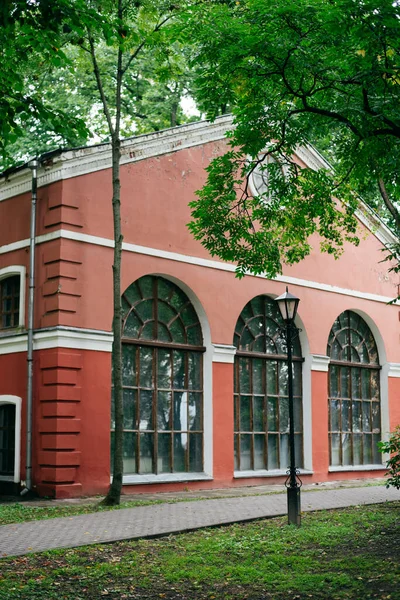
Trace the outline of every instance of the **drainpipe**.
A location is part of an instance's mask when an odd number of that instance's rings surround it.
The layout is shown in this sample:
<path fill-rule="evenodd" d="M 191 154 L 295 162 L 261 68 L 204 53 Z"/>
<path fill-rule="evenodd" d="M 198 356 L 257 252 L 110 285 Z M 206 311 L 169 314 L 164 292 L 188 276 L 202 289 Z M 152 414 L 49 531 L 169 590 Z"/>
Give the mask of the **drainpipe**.
<path fill-rule="evenodd" d="M 30 256 L 29 279 L 28 318 L 28 336 L 27 359 L 27 414 L 26 437 L 26 477 L 25 486 L 21 493 L 22 496 L 30 491 L 32 487 L 32 425 L 33 391 L 33 336 L 34 314 L 35 265 L 35 244 L 36 222 L 37 190 L 37 170 L 40 162 L 35 158 L 28 163 L 28 167 L 31 169 L 32 175 L 31 208 L 30 231 Z"/>

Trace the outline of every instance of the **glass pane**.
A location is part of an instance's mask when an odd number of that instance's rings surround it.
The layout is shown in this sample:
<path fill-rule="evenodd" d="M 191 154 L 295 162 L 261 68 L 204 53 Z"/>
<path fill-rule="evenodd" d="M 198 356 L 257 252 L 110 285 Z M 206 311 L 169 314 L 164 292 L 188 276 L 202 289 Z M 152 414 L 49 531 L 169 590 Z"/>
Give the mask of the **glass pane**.
<path fill-rule="evenodd" d="M 175 318 L 177 314 L 176 311 L 163 301 L 159 301 L 158 304 L 158 319 L 164 323 L 167 324 L 174 318 Z"/>
<path fill-rule="evenodd" d="M 180 311 L 180 315 L 185 326 L 187 327 L 191 325 L 198 324 L 198 318 L 196 312 L 191 304 L 189 303 Z"/>
<path fill-rule="evenodd" d="M 238 449 L 239 440 L 239 436 L 240 435 L 236 434 L 234 436 L 234 469 L 235 471 L 239 470 Z"/>
<path fill-rule="evenodd" d="M 139 378 L 141 387 L 150 388 L 154 388 L 153 360 L 154 353 L 153 349 L 145 347 L 140 347 L 140 376 Z"/>
<path fill-rule="evenodd" d="M 234 430 L 237 431 L 239 430 L 239 420 L 238 422 L 239 408 L 238 404 L 239 402 L 239 397 L 240 396 L 236 395 L 234 397 Z"/>
<path fill-rule="evenodd" d="M 171 472 L 171 446 L 172 438 L 170 433 L 163 434 L 158 434 L 158 446 L 157 467 L 159 473 L 166 473 Z"/>
<path fill-rule="evenodd" d="M 179 310 L 189 301 L 187 297 L 178 287 L 174 286 L 174 291 L 171 297 L 170 298 L 169 303 L 177 310 Z"/>
<path fill-rule="evenodd" d="M 352 390 L 352 398 L 361 398 L 361 370 L 358 368 L 353 368 L 352 370 L 351 368 Z"/>
<path fill-rule="evenodd" d="M 371 374 L 371 399 L 374 399 L 379 400 L 379 371 L 372 371 Z"/>
<path fill-rule="evenodd" d="M 189 429 L 192 431 L 202 431 L 202 416 L 201 412 L 202 398 L 202 394 L 200 393 L 191 392 L 189 395 Z"/>
<path fill-rule="evenodd" d="M 361 465 L 362 463 L 362 435 L 360 434 L 354 434 L 353 437 L 353 465 Z"/>
<path fill-rule="evenodd" d="M 268 360 L 267 363 L 267 386 L 268 394 L 273 395 L 278 394 L 277 367 L 277 362 Z"/>
<path fill-rule="evenodd" d="M 282 397 L 279 400 L 279 432 L 289 432 L 289 402 L 288 398 Z"/>
<path fill-rule="evenodd" d="M 287 395 L 288 393 L 288 367 L 287 363 L 283 362 L 280 362 L 278 367 L 279 371 L 279 394 L 282 395 Z"/>
<path fill-rule="evenodd" d="M 141 390 L 140 393 L 139 421 L 139 429 L 142 431 L 149 430 L 153 430 L 153 392 Z"/>
<path fill-rule="evenodd" d="M 140 340 L 141 339 L 152 340 L 156 338 L 156 336 L 155 321 L 148 321 L 142 328 L 139 333 Z"/>
<path fill-rule="evenodd" d="M 167 342 L 171 342 L 172 338 L 166 325 L 165 325 L 158 321 L 157 326 L 157 339 L 161 341 Z"/>
<path fill-rule="evenodd" d="M 150 321 L 148 320 L 153 320 L 154 307 L 154 303 L 153 299 L 148 299 L 140 302 L 135 308 L 136 312 L 143 322 Z"/>
<path fill-rule="evenodd" d="M 197 346 L 201 346 L 203 342 L 200 324 L 196 324 L 198 325 L 191 326 L 187 328 L 187 338 L 188 344 L 191 344 Z"/>
<path fill-rule="evenodd" d="M 361 371 L 362 394 L 362 398 L 365 399 L 370 399 L 370 370 L 364 368 Z"/>
<path fill-rule="evenodd" d="M 267 409 L 268 410 L 267 417 L 267 421 L 268 431 L 278 431 L 278 412 L 277 408 L 278 400 L 275 398 L 268 398 L 268 402 Z"/>
<path fill-rule="evenodd" d="M 264 418 L 264 396 L 255 396 L 253 399 L 253 431 L 265 431 Z"/>
<path fill-rule="evenodd" d="M 339 393 L 338 374 L 338 369 L 336 366 L 332 365 L 329 369 L 329 387 L 330 385 L 329 396 L 332 398 L 339 397 Z"/>
<path fill-rule="evenodd" d="M 186 388 L 185 377 L 185 352 L 173 350 L 173 385 L 174 389 L 182 389 Z"/>
<path fill-rule="evenodd" d="M 297 432 L 302 432 L 303 428 L 302 427 L 302 405 L 301 398 L 294 398 L 294 431 Z"/>
<path fill-rule="evenodd" d="M 251 435 L 240 435 L 240 470 L 252 470 L 251 459 Z"/>
<path fill-rule="evenodd" d="M 351 402 L 349 401 L 344 401 L 346 400 L 342 401 L 342 424 L 341 428 L 344 432 L 353 430 L 352 429 L 351 412 Z M 340 426 L 338 429 L 340 430 Z"/>
<path fill-rule="evenodd" d="M 158 396 L 157 407 L 157 426 L 158 430 L 166 430 L 171 429 L 171 405 L 172 393 L 164 391 L 159 391 L 157 395 Z"/>
<path fill-rule="evenodd" d="M 330 431 L 335 432 L 340 431 L 340 401 L 338 400 L 331 400 L 329 404 L 330 406 Z"/>
<path fill-rule="evenodd" d="M 153 462 L 154 440 L 154 434 L 146 433 L 144 434 L 140 434 L 140 464 L 139 473 L 153 473 Z"/>
<path fill-rule="evenodd" d="M 249 359 L 239 358 L 239 385 L 241 393 L 250 393 L 250 375 L 251 363 Z"/>
<path fill-rule="evenodd" d="M 128 432 L 124 432 L 123 437 L 123 470 L 124 474 L 133 474 L 137 472 L 136 461 L 136 433 Z"/>
<path fill-rule="evenodd" d="M 289 454 L 289 436 L 286 434 L 284 434 L 280 436 L 280 468 L 285 470 L 288 469 L 290 463 Z"/>
<path fill-rule="evenodd" d="M 364 454 L 363 459 L 363 464 L 372 464 L 372 435 L 364 434 L 363 439 L 363 450 Z"/>
<path fill-rule="evenodd" d="M 371 403 L 369 402 L 364 402 L 366 401 L 362 402 L 362 425 L 363 431 L 368 432 L 372 431 L 371 409 Z"/>
<path fill-rule="evenodd" d="M 175 430 L 187 431 L 188 427 L 187 414 L 187 396 L 188 396 L 187 392 L 174 392 L 174 406 L 173 425 Z"/>
<path fill-rule="evenodd" d="M 351 465 L 352 463 L 352 449 L 351 445 L 352 439 L 351 440 L 352 435 L 348 433 L 344 433 L 343 435 L 342 433 L 342 465 L 344 466 Z"/>
<path fill-rule="evenodd" d="M 260 359 L 252 359 L 253 385 L 253 394 L 264 394 L 263 383 L 263 361 Z"/>
<path fill-rule="evenodd" d="M 361 402 L 354 401 L 353 403 L 352 401 L 352 419 L 353 431 L 356 432 L 361 432 L 362 430 L 362 421 L 361 406 Z"/>
<path fill-rule="evenodd" d="M 124 295 L 128 302 L 132 305 L 141 300 L 141 296 L 139 292 L 139 290 L 136 283 L 133 283 L 124 293 Z"/>
<path fill-rule="evenodd" d="M 330 435 L 331 445 L 331 466 L 340 466 L 340 434 L 332 434 Z"/>
<path fill-rule="evenodd" d="M 158 372 L 157 376 L 158 382 L 158 388 L 171 389 L 171 375 L 172 371 L 171 366 L 171 351 L 162 349 L 157 349 L 157 368 Z"/>
<path fill-rule="evenodd" d="M 380 406 L 379 402 L 373 402 L 371 403 L 372 415 L 372 429 L 374 433 L 379 433 L 381 428 L 380 407 Z"/>
<path fill-rule="evenodd" d="M 137 339 L 139 338 L 139 332 L 141 325 L 141 323 L 133 311 L 129 315 L 125 322 L 123 333 L 125 337 Z"/>
<path fill-rule="evenodd" d="M 299 434 L 298 436 L 296 433 L 295 438 L 295 461 L 296 465 L 299 469 L 303 467 L 303 436 Z"/>
<path fill-rule="evenodd" d="M 136 390 L 131 390 L 123 389 L 123 425 L 124 429 L 136 429 Z"/>
<path fill-rule="evenodd" d="M 381 464 L 382 462 L 382 455 L 379 450 L 378 445 L 378 444 L 381 440 L 381 438 L 380 434 L 373 434 L 372 437 L 372 456 L 373 464 Z"/>
<path fill-rule="evenodd" d="M 136 386 L 136 350 L 135 346 L 124 344 L 122 347 L 122 380 L 124 386 Z"/>
<path fill-rule="evenodd" d="M 251 404 L 252 396 L 244 396 L 240 395 L 240 431 L 251 431 L 251 413 L 250 415 L 251 408 Z"/>
<path fill-rule="evenodd" d="M 186 460 L 187 438 L 187 433 L 174 433 L 174 472 L 186 472 Z"/>
<path fill-rule="evenodd" d="M 203 438 L 202 434 L 196 433 L 191 433 L 189 439 L 189 472 L 203 472 Z"/>
<path fill-rule="evenodd" d="M 299 398 L 302 394 L 302 364 L 297 362 L 293 364 L 293 392 L 294 396 L 299 396 Z"/>
<path fill-rule="evenodd" d="M 186 343 L 186 334 L 185 329 L 180 319 L 181 318 L 177 318 L 169 325 L 169 329 L 170 333 L 172 336 L 172 340 L 177 343 Z"/>
<path fill-rule="evenodd" d="M 264 458 L 265 446 L 265 435 L 254 435 L 254 469 L 265 469 L 265 462 Z"/>
<path fill-rule="evenodd" d="M 279 469 L 278 455 L 278 451 L 279 435 L 269 434 L 268 437 L 268 470 L 272 470 Z"/>
<path fill-rule="evenodd" d="M 340 370 L 341 392 L 341 397 L 344 398 L 350 398 L 350 369 L 346 367 L 341 367 Z"/>
<path fill-rule="evenodd" d="M 188 353 L 189 375 L 189 379 L 188 383 L 189 385 L 189 389 L 202 390 L 202 375 L 201 362 L 202 358 L 201 354 L 197 353 L 190 352 Z"/>
<path fill-rule="evenodd" d="M 152 297 L 154 294 L 154 283 L 156 279 L 155 277 L 151 276 L 145 276 L 140 278 L 137 282 L 144 298 Z"/>

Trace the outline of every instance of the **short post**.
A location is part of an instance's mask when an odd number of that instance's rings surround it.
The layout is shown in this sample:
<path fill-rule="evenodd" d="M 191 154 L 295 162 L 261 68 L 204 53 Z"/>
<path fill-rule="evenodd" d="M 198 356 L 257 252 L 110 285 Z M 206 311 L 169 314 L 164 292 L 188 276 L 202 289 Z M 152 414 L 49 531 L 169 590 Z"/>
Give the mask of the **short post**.
<path fill-rule="evenodd" d="M 286 288 L 286 292 L 282 295 L 275 299 L 278 304 L 280 311 L 286 327 L 282 332 L 287 345 L 288 385 L 289 407 L 289 438 L 290 462 L 287 479 L 285 483 L 287 490 L 288 514 L 288 523 L 293 524 L 297 526 L 301 526 L 301 504 L 300 489 L 302 484 L 296 466 L 294 424 L 293 376 L 292 344 L 294 336 L 298 334 L 298 330 L 294 323 L 299 302 L 299 299 L 288 292 L 288 288 Z"/>

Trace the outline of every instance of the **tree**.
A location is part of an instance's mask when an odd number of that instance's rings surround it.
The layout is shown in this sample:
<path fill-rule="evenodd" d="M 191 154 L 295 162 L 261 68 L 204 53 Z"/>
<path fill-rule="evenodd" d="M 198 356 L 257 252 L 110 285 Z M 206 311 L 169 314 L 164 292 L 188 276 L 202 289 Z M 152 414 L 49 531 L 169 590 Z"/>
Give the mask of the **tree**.
<path fill-rule="evenodd" d="M 400 175 L 400 64 L 400 6 L 390 0 L 384 0 L 378 5 L 371 0 L 291 0 L 281 3 L 270 0 L 239 0 L 199 7 L 201 26 L 198 13 L 192 23 L 191 38 L 198 42 L 198 51 L 195 64 L 200 66 L 199 93 L 211 118 L 215 117 L 222 103 L 232 106 L 235 128 L 230 134 L 228 152 L 211 163 L 206 184 L 193 204 L 191 230 L 210 252 L 226 260 L 237 261 L 239 276 L 247 270 L 272 277 L 281 272 L 283 263 L 291 264 L 300 260 L 310 252 L 310 235 L 319 233 L 322 250 L 339 255 L 345 241 L 358 242 L 355 212 L 360 195 L 382 214 L 388 223 L 400 231 L 399 195 Z M 317 171 L 298 167 L 293 158 L 297 145 L 319 143 L 335 166 Z M 255 170 L 268 179 L 268 190 L 252 197 L 248 179 Z M 392 257 L 398 257 L 398 249 L 393 248 Z"/>
<path fill-rule="evenodd" d="M 397 426 L 387 442 L 379 442 L 379 448 L 381 452 L 391 454 L 390 458 L 387 461 L 386 465 L 389 470 L 386 474 L 388 477 L 386 484 L 386 488 L 392 486 L 400 490 L 400 426 Z"/>

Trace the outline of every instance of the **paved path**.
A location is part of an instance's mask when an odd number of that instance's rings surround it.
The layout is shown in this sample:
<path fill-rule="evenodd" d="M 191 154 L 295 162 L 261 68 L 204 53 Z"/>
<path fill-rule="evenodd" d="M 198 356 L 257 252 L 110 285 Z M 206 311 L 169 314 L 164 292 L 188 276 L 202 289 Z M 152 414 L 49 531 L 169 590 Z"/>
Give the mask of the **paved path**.
<path fill-rule="evenodd" d="M 276 493 L 265 495 L 199 500 L 189 502 L 167 503 L 61 518 L 0 526 L 0 557 L 19 555 L 51 549 L 81 546 L 97 543 L 139 538 L 154 537 L 202 528 L 277 516 L 286 514 L 286 493 Z M 387 489 L 381 485 L 362 487 L 302 492 L 302 511 L 308 511 L 339 508 L 356 505 L 380 503 L 400 499 L 400 493 L 393 488 Z"/>

